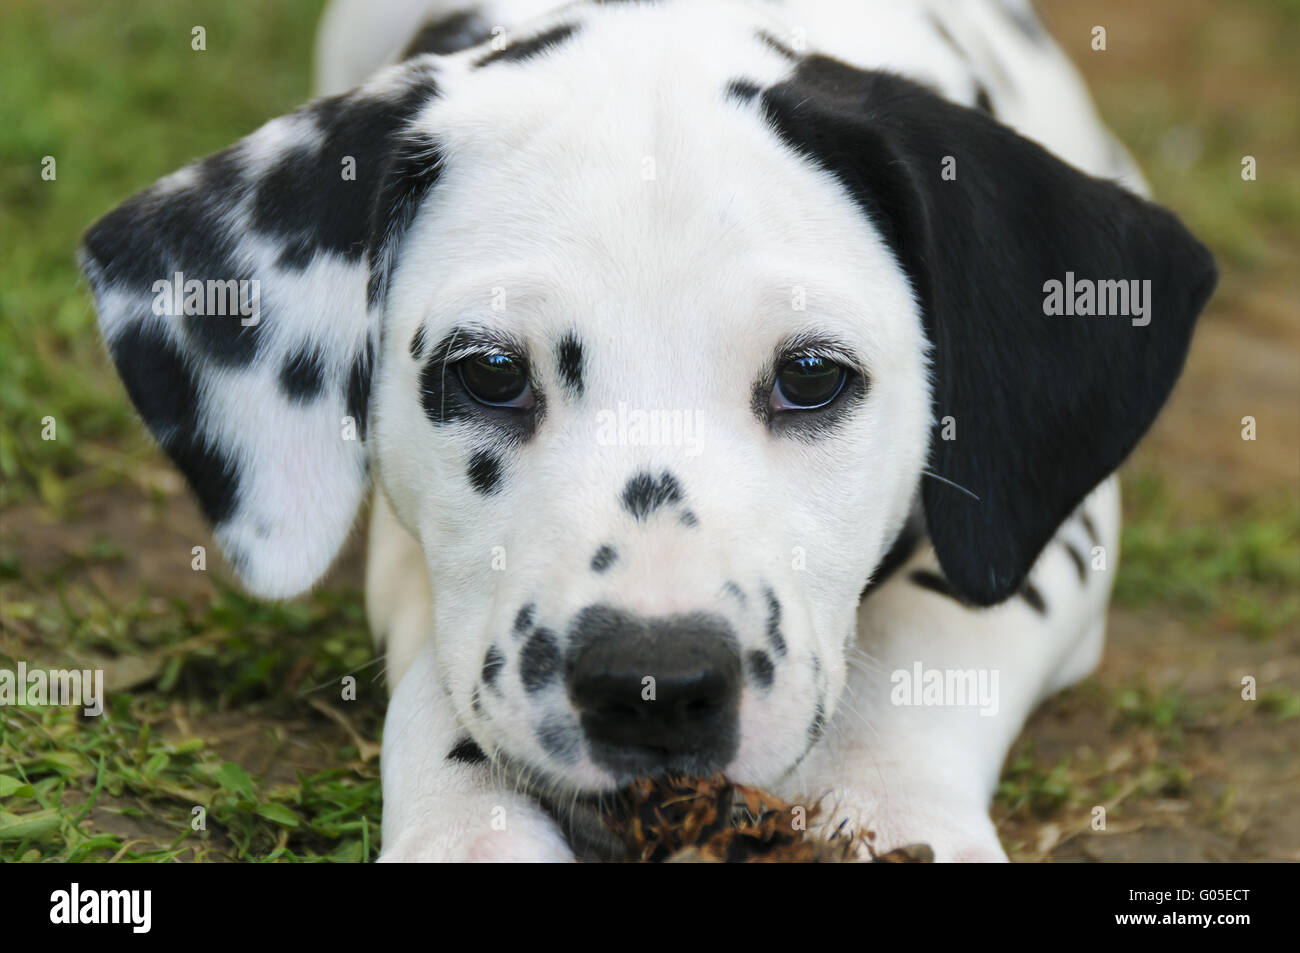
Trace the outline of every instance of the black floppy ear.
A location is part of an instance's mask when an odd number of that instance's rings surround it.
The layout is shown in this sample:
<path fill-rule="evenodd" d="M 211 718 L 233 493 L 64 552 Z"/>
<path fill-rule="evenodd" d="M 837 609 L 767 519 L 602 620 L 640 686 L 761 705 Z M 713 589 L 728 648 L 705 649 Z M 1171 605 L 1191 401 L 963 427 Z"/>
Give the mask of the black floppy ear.
<path fill-rule="evenodd" d="M 80 257 L 96 299 L 100 328 L 128 394 L 149 428 L 188 481 L 241 580 L 258 595 L 286 597 L 308 588 L 324 573 L 345 541 L 367 486 L 366 422 L 386 284 L 396 243 L 438 171 L 432 142 L 412 129 L 413 120 L 437 92 L 428 59 L 387 70 L 355 92 L 319 100 L 269 123 L 230 148 L 163 179 L 104 216 L 86 234 Z"/>
<path fill-rule="evenodd" d="M 993 605 L 1017 591 L 1045 543 L 1086 494 L 1120 464 L 1154 419 L 1182 368 L 1195 321 L 1217 282 L 1212 256 L 1172 214 L 1110 182 L 1087 176 L 979 111 L 950 103 L 914 83 L 891 74 L 862 71 L 823 57 L 803 59 L 791 79 L 764 92 L 767 118 L 789 145 L 836 174 L 893 248 L 915 289 L 933 350 L 934 420 L 929 469 L 978 496 L 978 501 L 939 480 L 924 480 L 922 492 L 929 532 L 949 584 L 968 602 Z M 955 417 L 957 439 L 942 440 L 938 421 Z M 1099 307 L 1125 313 L 1098 315 Z"/>

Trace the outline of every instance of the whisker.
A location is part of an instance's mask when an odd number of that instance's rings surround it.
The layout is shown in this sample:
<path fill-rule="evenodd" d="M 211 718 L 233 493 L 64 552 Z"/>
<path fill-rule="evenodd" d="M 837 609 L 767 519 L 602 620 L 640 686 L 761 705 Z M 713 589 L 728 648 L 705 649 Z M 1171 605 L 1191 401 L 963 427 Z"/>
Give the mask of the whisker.
<path fill-rule="evenodd" d="M 980 497 L 968 489 L 951 480 L 934 473 L 927 469 L 923 469 L 922 474 L 937 480 L 943 483 L 953 487 L 966 494 L 977 501 L 980 501 Z"/>

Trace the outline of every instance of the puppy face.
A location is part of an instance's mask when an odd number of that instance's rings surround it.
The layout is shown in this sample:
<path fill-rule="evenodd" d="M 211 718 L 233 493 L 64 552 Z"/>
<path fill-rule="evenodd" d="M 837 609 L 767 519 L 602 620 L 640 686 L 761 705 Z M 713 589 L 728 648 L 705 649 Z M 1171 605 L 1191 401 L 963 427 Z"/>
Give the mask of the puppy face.
<path fill-rule="evenodd" d="M 474 126 L 431 108 L 446 156 L 435 194 L 404 240 L 392 281 L 374 418 L 381 480 L 399 515 L 422 543 L 434 584 L 437 666 L 463 720 L 483 748 L 565 785 L 600 790 L 657 770 L 726 770 L 735 777 L 767 781 L 799 760 L 835 710 L 858 596 L 907 513 L 926 450 L 929 400 L 924 339 L 916 303 L 893 255 L 834 180 L 772 136 L 755 104 L 729 99 L 724 87 L 678 83 L 681 100 L 664 103 L 664 77 L 651 75 L 606 117 L 599 99 L 537 120 L 488 91 L 473 101 Z M 683 646 L 706 654 L 689 672 L 677 670 Z M 672 122 L 656 131 L 655 101 Z M 501 129 L 528 144 L 514 151 Z"/>
<path fill-rule="evenodd" d="M 1215 274 L 1208 254 L 1168 212 L 1071 168 L 981 112 L 952 103 L 906 80 L 783 48 L 741 6 L 703 4 L 574 6 L 500 50 L 415 58 L 347 95 L 318 101 L 141 193 L 89 230 L 82 253 L 111 354 L 141 415 L 194 488 L 240 577 L 259 595 L 293 596 L 323 574 L 346 536 L 373 474 L 423 548 L 432 582 L 438 674 L 464 725 L 485 751 L 564 791 L 602 791 L 642 773 L 724 770 L 739 780 L 765 784 L 797 764 L 836 709 L 857 600 L 916 505 L 954 594 L 982 606 L 1012 595 L 1058 524 L 1129 452 L 1171 389 Z M 1148 320 L 1048 317 L 1042 292 L 1067 273 L 1094 281 L 1150 281 Z M 203 310 L 202 289 L 214 282 L 249 283 L 257 313 Z M 958 439 L 938 439 L 936 423 L 955 422 Z M 157 291 L 174 278 L 185 300 Z"/>

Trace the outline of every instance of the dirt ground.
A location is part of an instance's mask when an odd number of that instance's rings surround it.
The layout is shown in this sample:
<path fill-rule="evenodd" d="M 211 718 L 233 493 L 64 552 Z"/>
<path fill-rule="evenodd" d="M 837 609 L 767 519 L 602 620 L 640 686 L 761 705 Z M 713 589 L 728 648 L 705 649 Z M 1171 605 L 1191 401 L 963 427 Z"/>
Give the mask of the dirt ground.
<path fill-rule="evenodd" d="M 1159 600 L 1130 600 L 1112 610 L 1105 660 L 1095 676 L 1046 703 L 1031 719 L 1008 760 L 993 814 L 1011 858 L 1024 861 L 1300 861 L 1300 626 L 1288 615 L 1263 638 L 1232 613 Z M 1157 473 L 1171 521 L 1232 531 L 1234 521 L 1273 505 L 1294 513 L 1300 486 L 1300 241 L 1293 228 L 1268 234 L 1268 250 L 1254 269 L 1227 263 L 1219 292 L 1199 328 L 1186 372 L 1168 408 L 1125 471 L 1127 515 L 1142 520 L 1145 498 L 1131 486 Z M 46 581 L 44 593 L 9 591 L 9 599 L 53 600 L 58 592 L 85 587 L 144 599 L 149 618 L 161 620 L 175 603 L 206 604 L 214 597 L 212 580 L 176 557 L 200 542 L 216 552 L 204 523 L 175 473 L 141 441 L 125 455 L 132 462 L 129 482 L 100 487 L 89 475 L 57 512 L 37 500 L 7 508 L 0 531 L 0 548 L 22 564 L 23 579 Z M 1158 0 L 1133 17 L 1129 0 L 1052 1 L 1041 4 L 1048 24 L 1096 90 L 1103 116 L 1131 114 L 1134 98 L 1177 87 L 1197 105 L 1185 120 L 1195 124 L 1199 109 L 1230 112 L 1241 99 L 1272 95 L 1295 110 L 1294 86 L 1280 89 L 1272 72 L 1250 73 L 1242 58 L 1198 56 L 1199 24 L 1210 6 L 1197 0 Z M 374 779 L 383 682 L 365 680 L 362 711 L 345 714 L 327 703 L 194 709 L 178 703 L 157 717 L 155 732 L 175 739 L 201 735 L 221 760 L 234 761 L 272 786 L 342 765 L 364 779 Z M 126 808 L 130 794 L 102 797 L 91 816 L 94 828 L 134 843 L 167 842 L 175 833 L 168 823 Z M 126 657 L 108 677 L 120 687 L 149 686 L 166 664 L 165 652 L 137 663 Z M 12 615 L 6 619 L 6 654 L 41 656 L 40 631 Z M 361 548 L 356 539 L 326 585 L 360 598 Z M 285 666 L 299 676 L 280 692 L 290 697 L 311 670 L 310 647 L 287 644 Z M 1260 25 L 1245 15 L 1224 20 L 1223 35 L 1249 48 Z M 1095 23 L 1110 24 L 1111 47 L 1104 56 L 1088 54 L 1088 30 Z M 83 554 L 108 540 L 118 548 L 113 560 L 86 561 Z M 1260 701 L 1242 700 L 1242 676 L 1257 679 Z M 1258 440 L 1239 439 L 1245 415 L 1257 420 Z M 1178 199 L 1152 174 L 1157 196 L 1178 208 Z M 1098 806 L 1106 808 L 1105 830 L 1094 829 Z M 103 462 L 87 460 L 87 475 Z"/>

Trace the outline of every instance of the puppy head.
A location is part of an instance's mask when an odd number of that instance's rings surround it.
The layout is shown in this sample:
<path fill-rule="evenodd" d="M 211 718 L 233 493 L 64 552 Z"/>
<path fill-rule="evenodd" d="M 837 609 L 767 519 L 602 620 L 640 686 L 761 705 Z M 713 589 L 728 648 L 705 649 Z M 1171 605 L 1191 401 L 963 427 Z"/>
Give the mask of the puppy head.
<path fill-rule="evenodd" d="M 485 752 L 570 790 L 604 791 L 642 773 L 721 771 L 766 784 L 799 762 L 837 707 L 857 601 L 917 504 L 952 587 L 973 604 L 994 604 L 1014 592 L 1058 523 L 1132 448 L 1171 388 L 1214 275 L 1208 254 L 1170 215 L 1113 185 L 1084 176 L 979 112 L 948 103 L 900 78 L 782 51 L 719 11 L 715 30 L 689 30 L 635 5 L 544 25 L 506 51 L 418 58 L 346 96 L 318 102 L 158 184 L 109 215 L 88 233 L 84 256 L 112 355 L 143 418 L 192 483 L 241 579 L 261 595 L 291 596 L 319 578 L 345 538 L 372 473 L 424 550 L 433 586 L 438 675 L 462 722 Z M 1070 273 L 1093 280 L 1150 280 L 1149 322 L 1044 314 L 1044 284 Z M 257 313 L 212 314 L 206 281 L 257 281 Z M 943 419 L 956 420 L 958 440 L 939 439 Z M 956 155 L 957 178 L 942 177 L 943 157 Z"/>

